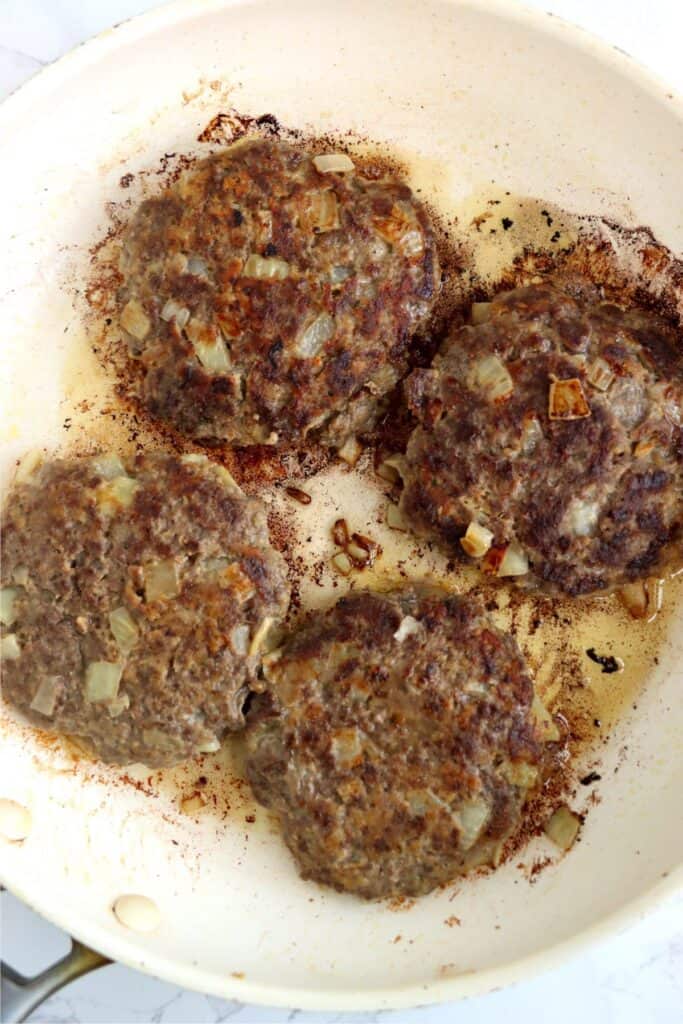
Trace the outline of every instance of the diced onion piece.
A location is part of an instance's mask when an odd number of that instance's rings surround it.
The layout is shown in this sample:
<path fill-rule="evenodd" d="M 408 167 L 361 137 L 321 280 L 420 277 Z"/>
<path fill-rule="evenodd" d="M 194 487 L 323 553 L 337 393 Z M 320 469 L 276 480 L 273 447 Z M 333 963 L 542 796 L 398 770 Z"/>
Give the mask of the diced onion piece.
<path fill-rule="evenodd" d="M 350 558 L 355 562 L 364 565 L 370 561 L 370 552 L 352 540 L 350 540 L 345 549 Z"/>
<path fill-rule="evenodd" d="M 401 621 L 399 627 L 394 634 L 394 639 L 401 643 L 406 638 L 419 632 L 420 630 L 420 622 L 412 616 L 406 614 Z"/>
<path fill-rule="evenodd" d="M 387 506 L 386 517 L 386 522 L 390 529 L 401 532 L 408 532 L 408 525 L 398 505 L 391 503 Z"/>
<path fill-rule="evenodd" d="M 340 225 L 337 198 L 333 190 L 329 189 L 314 193 L 310 199 L 310 209 L 311 223 L 314 230 L 320 233 L 338 229 Z"/>
<path fill-rule="evenodd" d="M 490 692 L 490 687 L 479 680 L 475 679 L 470 679 L 465 685 L 466 692 L 477 697 L 487 697 Z"/>
<path fill-rule="evenodd" d="M 119 897 L 114 903 L 112 909 L 115 916 L 124 927 L 132 931 L 140 933 L 151 933 L 157 929 L 161 921 L 161 914 L 156 904 L 150 899 L 142 895 L 134 894 L 127 894 Z"/>
<path fill-rule="evenodd" d="M 233 652 L 238 655 L 246 657 L 249 652 L 249 639 L 250 631 L 247 625 L 242 624 L 234 627 L 231 631 L 230 636 L 230 641 Z"/>
<path fill-rule="evenodd" d="M 340 551 L 331 559 L 332 563 L 339 573 L 346 576 L 350 574 L 353 567 L 350 559 L 344 551 Z"/>
<path fill-rule="evenodd" d="M 129 612 L 124 606 L 120 606 L 109 613 L 109 622 L 111 631 L 122 654 L 127 654 L 134 647 L 139 638 L 139 630 L 134 620 Z"/>
<path fill-rule="evenodd" d="M 173 273 L 178 274 L 182 274 L 186 272 L 188 268 L 188 258 L 184 253 L 178 252 L 170 257 L 167 265 L 169 270 Z"/>
<path fill-rule="evenodd" d="M 471 307 L 470 316 L 470 321 L 474 326 L 479 325 L 489 320 L 491 311 L 491 302 L 473 302 Z"/>
<path fill-rule="evenodd" d="M 284 260 L 274 257 L 270 257 L 266 258 L 256 254 L 251 254 L 244 265 L 242 272 L 242 276 L 265 280 L 284 280 L 289 276 L 290 268 L 289 264 Z"/>
<path fill-rule="evenodd" d="M 336 762 L 342 767 L 348 767 L 354 764 L 362 754 L 363 750 L 362 738 L 358 729 L 354 727 L 341 728 L 334 731 L 331 738 L 331 753 Z"/>
<path fill-rule="evenodd" d="M 498 577 L 514 577 L 526 574 L 529 570 L 529 565 L 528 558 L 524 550 L 517 543 L 512 543 L 507 545 L 497 570 Z"/>
<path fill-rule="evenodd" d="M 679 427 L 683 426 L 683 403 L 673 394 L 667 392 L 662 403 L 665 418 L 675 427 Z M 673 387 L 669 390 L 673 391 Z"/>
<path fill-rule="evenodd" d="M 19 586 L 26 587 L 29 582 L 29 573 L 27 565 L 21 565 L 16 567 L 12 575 L 13 581 Z"/>
<path fill-rule="evenodd" d="M 300 504 L 306 506 L 311 504 L 312 498 L 310 494 L 297 487 L 289 485 L 285 487 L 285 493 Z"/>
<path fill-rule="evenodd" d="M 650 454 L 657 446 L 656 440 L 652 438 L 645 438 L 637 442 L 633 450 L 634 458 L 643 458 Z"/>
<path fill-rule="evenodd" d="M 649 602 L 646 586 L 644 581 L 637 581 L 622 586 L 619 592 L 619 596 L 622 602 L 633 618 L 639 619 L 645 618 Z"/>
<path fill-rule="evenodd" d="M 313 158 L 313 163 L 317 171 L 322 174 L 331 173 L 343 173 L 353 171 L 355 166 L 349 155 L 338 153 L 328 154 L 318 155 Z"/>
<path fill-rule="evenodd" d="M 460 845 L 463 850 L 467 850 L 472 847 L 481 833 L 490 813 L 489 805 L 485 801 L 473 799 L 462 804 L 458 810 L 458 817 L 461 830 Z"/>
<path fill-rule="evenodd" d="M 501 359 L 495 355 L 491 355 L 479 360 L 474 366 L 472 376 L 474 386 L 484 392 L 491 401 L 500 401 L 508 397 L 514 390 L 513 380 L 507 368 Z"/>
<path fill-rule="evenodd" d="M 535 785 L 538 779 L 538 769 L 534 766 L 524 761 L 517 762 L 509 761 L 502 769 L 506 778 L 511 784 L 524 789 L 530 789 Z"/>
<path fill-rule="evenodd" d="M 578 835 L 582 820 L 564 804 L 555 811 L 546 824 L 544 830 L 546 834 L 560 849 L 567 851 L 572 847 Z"/>
<path fill-rule="evenodd" d="M 280 661 L 284 652 L 283 646 L 279 646 L 263 656 L 262 660 L 264 668 L 267 668 L 275 664 Z"/>
<path fill-rule="evenodd" d="M 84 698 L 86 702 L 92 703 L 110 701 L 117 697 L 120 682 L 124 667 L 121 663 L 102 661 L 96 661 L 88 664 L 86 670 Z"/>
<path fill-rule="evenodd" d="M 232 491 L 236 491 L 240 493 L 243 493 L 241 489 L 230 472 L 229 472 L 225 466 L 218 464 L 214 464 L 216 473 L 225 487 Z"/>
<path fill-rule="evenodd" d="M 577 377 L 563 380 L 551 380 L 549 389 L 548 412 L 550 420 L 563 420 L 567 421 L 590 417 L 591 410 L 585 396 L 581 382 Z"/>
<path fill-rule="evenodd" d="M 205 259 L 197 256 L 190 256 L 187 262 L 187 271 L 193 275 L 203 277 L 208 277 L 209 268 Z"/>
<path fill-rule="evenodd" d="M 341 284 L 353 275 L 353 268 L 349 266 L 339 265 L 331 268 L 330 273 L 330 279 L 333 284 Z"/>
<path fill-rule="evenodd" d="M 399 243 L 405 255 L 410 258 L 420 256 L 424 250 L 424 237 L 421 231 L 417 227 L 405 232 L 400 238 Z"/>
<path fill-rule="evenodd" d="M 298 340 L 296 348 L 299 355 L 305 358 L 313 358 L 320 350 L 334 335 L 336 328 L 335 320 L 328 313 L 321 313 L 304 331 Z"/>
<path fill-rule="evenodd" d="M 373 222 L 375 229 L 383 241 L 393 246 L 398 246 L 409 259 L 421 257 L 424 251 L 424 236 L 417 221 L 414 209 L 406 203 L 400 201 L 393 204 L 389 215 L 377 216 L 373 217 Z M 378 253 L 372 258 L 380 258 L 382 254 Z"/>
<path fill-rule="evenodd" d="M 570 531 L 576 536 L 589 536 L 594 533 L 598 523 L 600 512 L 600 503 L 574 498 L 570 503 L 565 514 L 565 520 Z"/>
<path fill-rule="evenodd" d="M 180 591 L 176 564 L 173 558 L 149 563 L 144 566 L 145 595 L 148 602 L 177 597 Z"/>
<path fill-rule="evenodd" d="M 11 626 L 16 620 L 15 602 L 18 595 L 18 589 L 11 587 L 0 588 L 0 623 L 6 626 Z"/>
<path fill-rule="evenodd" d="M 490 548 L 494 538 L 494 534 L 476 521 L 471 521 L 464 536 L 460 538 L 460 543 L 465 552 L 472 557 L 477 558 L 483 557 L 487 553 Z"/>
<path fill-rule="evenodd" d="M 376 469 L 377 475 L 388 482 L 395 484 L 399 484 L 402 480 L 401 476 L 396 467 L 384 460 Z"/>
<path fill-rule="evenodd" d="M 206 754 L 214 753 L 220 750 L 221 745 L 218 739 L 214 735 L 214 737 L 206 740 L 197 747 L 198 752 Z"/>
<path fill-rule="evenodd" d="M 652 621 L 661 609 L 663 594 L 663 581 L 655 577 L 651 577 L 646 580 L 640 580 L 622 585 L 619 592 L 620 600 L 633 618 L 648 621 Z"/>
<path fill-rule="evenodd" d="M 51 676 L 43 679 L 39 685 L 30 705 L 30 709 L 47 717 L 53 716 L 57 701 L 59 684 L 59 677 Z"/>
<path fill-rule="evenodd" d="M 395 470 L 401 480 L 404 481 L 407 474 L 407 465 L 405 456 L 399 453 L 387 457 L 382 466 Z"/>
<path fill-rule="evenodd" d="M 174 299 L 170 298 L 165 303 L 159 315 L 164 321 L 169 322 L 174 319 L 180 329 L 185 327 L 190 318 L 190 310 Z"/>
<path fill-rule="evenodd" d="M 121 325 L 127 333 L 131 335 L 138 341 L 143 341 L 149 332 L 151 325 L 150 320 L 139 301 L 135 299 L 131 299 L 121 311 L 120 320 Z"/>
<path fill-rule="evenodd" d="M 224 373 L 229 371 L 231 367 L 231 363 L 225 342 L 221 337 L 217 337 L 213 343 L 209 343 L 200 341 L 193 341 L 193 346 L 196 356 L 203 368 L 211 373 Z"/>
<path fill-rule="evenodd" d="M 0 659 L 9 661 L 19 659 L 21 652 L 21 647 L 16 636 L 14 633 L 3 636 L 0 642 Z"/>
<path fill-rule="evenodd" d="M 206 799 L 201 792 L 197 791 L 190 796 L 182 799 L 180 803 L 180 808 L 183 814 L 196 814 L 202 810 L 206 803 Z"/>
<path fill-rule="evenodd" d="M 586 376 L 590 384 L 598 390 L 604 392 L 608 390 L 614 379 L 614 374 L 608 363 L 599 356 L 589 365 L 586 372 Z"/>
<path fill-rule="evenodd" d="M 540 424 L 536 416 L 530 412 L 524 415 L 521 438 L 521 450 L 524 455 L 529 455 L 533 453 L 541 440 L 543 439 L 543 432 Z"/>
<path fill-rule="evenodd" d="M 539 696 L 535 694 L 532 702 L 531 713 L 536 725 L 536 730 L 542 742 L 559 742 L 561 735 L 558 727 L 552 716 Z"/>
<path fill-rule="evenodd" d="M 0 801 L 0 835 L 7 841 L 16 843 L 24 841 L 30 833 L 32 828 L 32 815 L 28 808 L 19 802 L 2 797 Z"/>
<path fill-rule="evenodd" d="M 129 708 L 130 704 L 130 698 L 128 694 L 119 694 L 114 698 L 107 702 L 107 711 L 110 717 L 113 718 L 119 717 L 123 712 Z"/>
<path fill-rule="evenodd" d="M 180 456 L 180 461 L 186 464 L 194 465 L 192 464 L 204 465 L 208 464 L 209 460 L 206 455 L 198 453 L 188 453 Z"/>
<path fill-rule="evenodd" d="M 337 451 L 338 456 L 351 467 L 355 466 L 363 450 L 362 446 L 354 436 L 348 438 L 344 443 Z"/>
<path fill-rule="evenodd" d="M 180 461 L 186 464 L 191 465 L 212 466 L 215 473 L 220 479 L 222 484 L 232 490 L 236 490 L 242 493 L 241 489 L 230 472 L 221 464 L 213 462 L 204 455 L 196 452 L 180 456 Z"/>
<path fill-rule="evenodd" d="M 220 557 L 210 558 L 203 563 L 203 570 L 209 574 L 219 576 L 232 564 L 230 558 L 223 556 Z"/>
<path fill-rule="evenodd" d="M 118 456 L 110 454 L 103 454 L 92 458 L 91 463 L 93 468 L 104 480 L 111 480 L 120 476 L 126 476 L 126 470 L 121 460 Z"/>
<path fill-rule="evenodd" d="M 27 452 L 20 460 L 15 475 L 15 483 L 23 483 L 28 481 L 33 474 L 42 464 L 44 460 L 44 453 L 40 450 L 34 449 Z"/>
<path fill-rule="evenodd" d="M 286 634 L 282 626 L 277 626 L 273 619 L 273 626 L 269 631 L 261 647 L 261 651 L 262 657 L 269 655 L 278 648 L 281 647 Z"/>
<path fill-rule="evenodd" d="M 117 476 L 99 486 L 97 490 L 97 499 L 101 506 L 114 511 L 120 508 L 129 508 L 133 502 L 139 483 L 134 479 L 128 476 Z"/>
<path fill-rule="evenodd" d="M 111 482 L 110 492 L 113 499 L 115 501 L 124 507 L 128 507 L 132 504 L 135 494 L 138 489 L 139 485 L 138 481 L 128 476 L 120 476 L 114 478 Z"/>
<path fill-rule="evenodd" d="M 159 728 L 154 727 L 143 730 L 142 737 L 143 743 L 148 747 L 153 748 L 166 753 L 178 753 L 179 745 L 178 739 Z"/>
<path fill-rule="evenodd" d="M 271 616 L 265 616 L 253 635 L 249 649 L 249 655 L 252 656 L 259 653 L 261 647 L 265 644 L 268 635 L 275 621 Z"/>
<path fill-rule="evenodd" d="M 382 554 L 382 549 L 380 545 L 370 538 L 355 531 L 346 545 L 345 549 L 352 561 L 362 567 L 366 565 L 372 565 L 378 556 Z"/>
<path fill-rule="evenodd" d="M 429 806 L 432 802 L 430 798 L 431 794 L 423 790 L 410 790 L 406 796 L 408 806 L 411 816 L 416 817 L 424 817 Z"/>

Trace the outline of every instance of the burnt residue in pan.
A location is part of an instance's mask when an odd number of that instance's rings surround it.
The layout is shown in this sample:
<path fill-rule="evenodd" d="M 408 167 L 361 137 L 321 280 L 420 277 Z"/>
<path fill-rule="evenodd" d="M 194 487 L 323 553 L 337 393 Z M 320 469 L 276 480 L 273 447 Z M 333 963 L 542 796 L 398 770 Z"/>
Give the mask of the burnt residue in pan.
<path fill-rule="evenodd" d="M 231 144 L 249 134 L 258 134 L 264 136 L 281 137 L 285 135 L 290 139 L 295 133 L 285 131 L 274 114 L 265 113 L 255 117 L 241 114 L 234 110 L 218 112 L 202 130 L 197 137 L 197 142 L 223 146 Z"/>

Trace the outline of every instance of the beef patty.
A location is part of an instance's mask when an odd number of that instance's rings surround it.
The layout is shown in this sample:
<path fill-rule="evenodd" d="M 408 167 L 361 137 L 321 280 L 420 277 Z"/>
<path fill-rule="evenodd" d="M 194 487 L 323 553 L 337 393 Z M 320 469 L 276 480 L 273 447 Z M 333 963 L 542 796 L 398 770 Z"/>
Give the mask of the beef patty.
<path fill-rule="evenodd" d="M 454 328 L 430 369 L 415 370 L 406 383 L 408 403 L 420 422 L 408 443 L 402 510 L 417 531 L 437 536 L 449 549 L 473 554 L 485 571 L 573 595 L 603 591 L 683 564 L 683 346 L 673 330 L 654 315 L 602 302 L 596 289 L 582 280 L 538 284 L 498 295 L 491 303 L 473 307 L 474 324 Z"/>
<path fill-rule="evenodd" d="M 257 671 L 260 645 L 270 622 L 284 613 L 289 599 L 283 559 L 270 546 L 262 505 L 243 494 L 226 471 L 200 456 L 175 457 L 150 453 L 124 462 L 113 456 L 47 462 L 29 474 L 24 470 L 9 494 L 3 516 L 2 617 L 3 697 L 42 729 L 77 735 L 103 760 L 116 763 L 141 762 L 153 767 L 167 766 L 199 753 L 217 750 L 224 732 L 242 727 L 244 699 Z"/>
<path fill-rule="evenodd" d="M 253 699 L 247 726 L 247 773 L 258 800 L 275 812 L 303 877 L 368 898 L 421 895 L 475 866 L 497 861 L 503 843 L 519 823 L 524 800 L 538 781 L 541 749 L 532 718 L 533 685 L 515 641 L 492 626 L 477 600 L 412 589 L 388 594 L 357 592 L 340 600 L 330 611 L 318 614 L 263 661 L 269 690 Z"/>
<path fill-rule="evenodd" d="M 121 323 L 144 369 L 142 396 L 150 410 L 186 434 L 244 444 L 298 443 L 309 437 L 337 447 L 350 436 L 373 425 L 383 397 L 406 372 L 411 337 L 428 317 L 437 288 L 438 260 L 429 219 L 406 185 L 390 177 L 370 180 L 354 170 L 351 160 L 328 156 L 316 157 L 279 141 L 250 140 L 203 161 L 164 194 L 143 203 L 132 220 L 124 244 L 121 266 L 125 279 Z"/>

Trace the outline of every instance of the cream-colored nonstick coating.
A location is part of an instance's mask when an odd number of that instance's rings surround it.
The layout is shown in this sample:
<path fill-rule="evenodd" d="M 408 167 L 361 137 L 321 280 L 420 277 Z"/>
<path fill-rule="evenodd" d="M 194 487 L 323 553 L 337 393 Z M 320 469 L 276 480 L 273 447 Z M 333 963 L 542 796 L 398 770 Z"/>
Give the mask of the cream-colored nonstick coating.
<path fill-rule="evenodd" d="M 513 204 L 517 195 L 650 228 L 677 253 L 683 249 L 679 196 L 682 164 L 683 107 L 623 57 L 554 20 L 502 4 L 313 2 L 177 3 L 106 34 L 40 75 L 0 111 L 0 127 L 13 155 L 0 169 L 5 205 L 3 217 L 3 478 L 19 452 L 35 444 L 52 448 L 86 437 L 129 443 L 111 402 L 111 383 L 87 345 L 72 291 L 85 285 L 89 245 L 107 229 L 106 201 L 138 200 L 154 180 L 135 176 L 129 190 L 120 189 L 121 176 L 157 166 L 163 153 L 208 152 L 195 136 L 220 109 L 275 114 L 282 123 L 325 131 L 349 128 L 385 144 L 405 160 L 412 186 L 476 237 L 471 222 L 497 193 Z M 239 764 L 239 745 L 157 779 L 143 770 L 122 774 L 81 760 L 4 718 L 0 757 L 1 797 L 29 808 L 30 831 L 23 841 L 0 844 L 0 872 L 6 885 L 59 924 L 110 955 L 183 984 L 243 1000 L 340 1009 L 415 1005 L 493 988 L 553 962 L 587 938 L 626 920 L 680 878 L 681 822 L 680 612 L 662 616 L 651 633 L 642 634 L 610 606 L 582 606 L 565 614 L 583 647 L 600 634 L 626 662 L 624 676 L 600 678 L 588 665 L 586 699 L 608 679 L 634 694 L 642 675 L 647 683 L 633 710 L 597 728 L 593 759 L 602 778 L 576 848 L 527 884 L 533 860 L 554 853 L 540 838 L 502 870 L 398 910 L 324 892 L 301 881 L 266 815 L 254 807 L 236 772 L 219 787 L 221 763 Z M 406 555 L 408 572 L 444 572 L 436 554 L 419 559 L 409 541 L 377 524 L 387 502 L 383 490 L 338 467 L 304 486 L 315 495 L 311 506 L 296 508 L 296 552 L 309 565 L 308 535 L 322 561 L 333 555 L 328 526 L 341 513 L 384 546 L 375 581 Z M 119 897 L 134 894 L 152 900 L 160 919 L 152 933 L 128 931 L 110 908 Z M 338 593 L 327 573 L 323 590 L 305 575 L 301 600 L 330 600 Z M 504 267 L 523 239 L 511 229 L 488 262 Z M 569 626 L 548 622 L 539 635 L 559 652 Z M 591 790 L 581 787 L 572 805 L 585 810 Z"/>

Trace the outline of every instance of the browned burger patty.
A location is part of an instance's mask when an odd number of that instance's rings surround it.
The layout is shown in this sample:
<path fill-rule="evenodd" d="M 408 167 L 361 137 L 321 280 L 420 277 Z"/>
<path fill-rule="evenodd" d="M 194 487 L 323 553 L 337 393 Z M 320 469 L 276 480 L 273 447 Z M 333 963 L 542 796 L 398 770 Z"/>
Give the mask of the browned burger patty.
<path fill-rule="evenodd" d="M 292 635 L 263 663 L 269 690 L 255 698 L 247 720 L 247 773 L 258 800 L 275 811 L 302 876 L 366 898 L 421 895 L 478 864 L 496 862 L 503 842 L 519 824 L 522 807 L 539 774 L 540 749 L 531 716 L 533 685 L 515 641 L 494 628 L 475 599 L 409 590 L 383 595 L 358 591 Z"/>
<path fill-rule="evenodd" d="M 80 737 L 103 760 L 116 763 L 141 762 L 153 767 L 168 766 L 196 754 L 216 750 L 224 733 L 243 726 L 242 705 L 257 668 L 259 646 L 269 621 L 285 612 L 288 596 L 283 559 L 270 547 L 264 512 L 258 501 L 244 496 L 227 472 L 200 456 L 177 458 L 151 453 L 122 462 L 114 456 L 48 462 L 20 479 L 9 493 L 3 517 L 2 618 L 3 697 L 41 728 Z"/>
<path fill-rule="evenodd" d="M 186 434 L 244 444 L 300 442 L 310 436 L 333 446 L 375 423 L 382 398 L 406 371 L 411 337 L 429 315 L 437 288 L 438 262 L 430 220 L 407 186 L 392 178 L 370 180 L 352 170 L 326 172 L 324 160 L 277 141 L 251 140 L 204 161 L 163 194 L 141 204 L 125 238 L 122 267 L 126 281 L 121 322 L 145 370 L 142 397 L 154 415 L 169 421 Z"/>
<path fill-rule="evenodd" d="M 420 422 L 408 443 L 402 509 L 416 530 L 439 537 L 450 549 L 480 556 L 485 571 L 536 583 L 550 591 L 576 595 L 600 591 L 683 564 L 683 346 L 673 330 L 654 315 L 602 302 L 596 290 L 585 282 L 569 281 L 534 285 L 497 296 L 489 305 L 472 307 L 477 324 L 454 329 L 430 369 L 414 371 L 406 383 L 408 403 Z"/>

